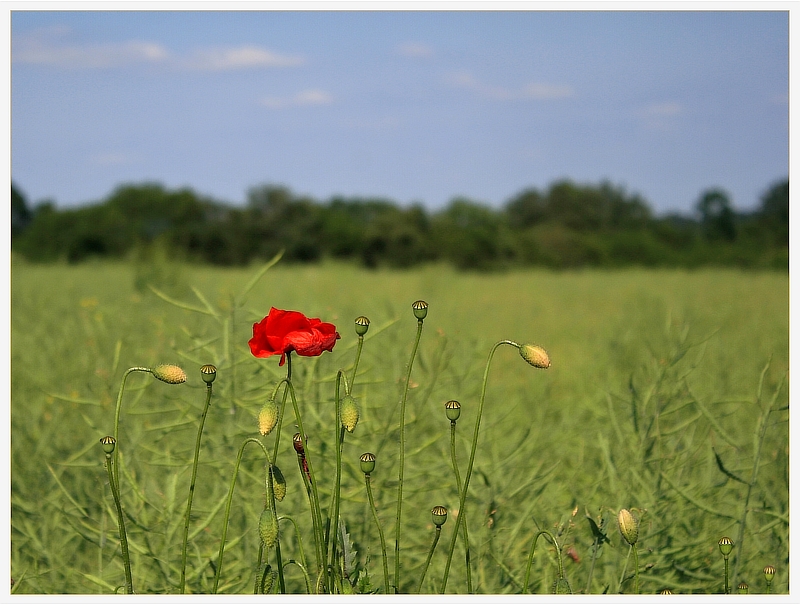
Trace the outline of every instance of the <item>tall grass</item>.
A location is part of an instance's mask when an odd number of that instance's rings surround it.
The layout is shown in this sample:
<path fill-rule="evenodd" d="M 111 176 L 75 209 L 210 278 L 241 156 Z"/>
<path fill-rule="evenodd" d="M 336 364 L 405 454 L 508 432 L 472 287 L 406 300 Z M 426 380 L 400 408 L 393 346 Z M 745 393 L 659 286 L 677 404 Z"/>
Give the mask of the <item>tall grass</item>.
<path fill-rule="evenodd" d="M 782 594 L 788 587 L 788 279 L 784 273 L 751 273 L 728 270 L 576 272 L 527 271 L 493 275 L 462 274 L 437 266 L 411 271 L 367 271 L 344 265 L 274 266 L 242 299 L 236 298 L 256 271 L 173 265 L 163 268 L 104 263 L 77 266 L 12 263 L 11 372 L 11 569 L 16 593 L 110 593 L 123 584 L 116 516 L 97 439 L 111 432 L 117 387 L 125 368 L 178 362 L 190 376 L 180 389 L 158 389 L 146 375 L 129 377 L 119 439 L 124 440 L 121 481 L 134 583 L 139 592 L 177 593 L 191 463 L 206 390 L 198 369 L 208 362 L 219 367 L 213 401 L 206 418 L 192 511 L 186 573 L 186 592 L 211 592 L 231 472 L 241 443 L 256 433 L 255 415 L 283 374 L 276 364 L 252 359 L 246 345 L 253 324 L 275 305 L 335 323 L 343 337 L 332 353 L 294 363 L 293 377 L 317 477 L 334 477 L 336 456 L 333 382 L 338 369 L 352 367 L 356 343 L 352 320 L 363 314 L 371 318 L 353 391 L 362 406 L 358 429 L 343 444 L 340 513 L 373 589 L 384 590 L 379 536 L 358 458 L 369 450 L 378 460 L 370 479 L 377 512 L 390 537 L 397 497 L 399 406 L 416 323 L 409 310 L 412 301 L 423 298 L 430 306 L 411 379 L 406 411 L 400 592 L 416 592 L 433 536 L 430 508 L 445 505 L 453 519 L 442 527 L 442 541 L 449 544 L 460 502 L 451 463 L 450 426 L 442 405 L 453 398 L 463 404 L 459 425 L 473 426 L 486 356 L 494 342 L 507 338 L 546 346 L 553 366 L 534 377 L 515 351 L 499 349 L 493 362 L 468 504 L 473 586 L 478 593 L 521 593 L 532 539 L 545 529 L 558 539 L 564 554 L 564 572 L 575 592 L 633 592 L 633 573 L 620 578 L 628 551 L 615 526 L 616 511 L 629 507 L 641 520 L 638 547 L 640 592 L 723 592 L 723 562 L 716 543 L 724 535 L 734 538 L 731 585 L 746 580 L 752 593 L 765 590 L 761 569 L 770 564 L 777 568 L 771 590 Z M 253 448 L 243 458 L 230 518 L 220 592 L 252 592 L 259 551 L 258 520 L 264 505 L 264 457 Z M 277 459 L 290 491 L 279 508 L 283 559 L 296 556 L 298 535 L 311 536 L 311 522 L 290 439 L 282 439 Z M 558 573 L 553 545 L 540 539 L 532 566 L 530 592 L 549 592 Z M 430 562 L 421 590 L 435 593 L 444 573 L 446 549 L 439 548 Z M 466 572 L 459 538 L 447 586 L 449 592 L 466 592 Z M 175 307 L 141 286 L 144 282 L 199 309 L 216 308 L 219 317 Z M 306 580 L 299 567 L 286 566 L 286 591 L 306 592 Z M 467 461 L 472 436 L 465 429 L 457 434 L 456 450 L 460 461 Z M 330 481 L 320 481 L 320 501 L 330 501 Z M 597 540 L 592 525 L 610 541 Z"/>

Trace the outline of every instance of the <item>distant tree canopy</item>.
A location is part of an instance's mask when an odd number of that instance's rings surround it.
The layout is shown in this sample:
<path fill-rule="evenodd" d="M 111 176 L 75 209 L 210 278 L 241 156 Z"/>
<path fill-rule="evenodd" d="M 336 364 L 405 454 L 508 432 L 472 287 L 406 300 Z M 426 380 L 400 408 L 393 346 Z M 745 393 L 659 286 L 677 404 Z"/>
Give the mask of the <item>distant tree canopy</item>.
<path fill-rule="evenodd" d="M 696 217 L 654 216 L 645 200 L 605 181 L 594 187 L 563 180 L 551 184 L 547 190 L 525 189 L 498 210 L 463 197 L 453 199 L 446 208 L 432 213 L 417 205 L 404 208 L 387 199 L 335 197 L 324 203 L 294 194 L 285 187 L 266 185 L 250 189 L 245 207 L 231 206 L 200 195 L 190 189 L 168 190 L 156 183 L 120 186 L 101 203 L 62 210 L 47 202 L 32 208 L 19 188 L 11 183 L 11 222 L 12 250 L 32 261 L 80 261 L 92 257 L 127 258 L 159 245 L 178 259 L 222 265 L 242 265 L 272 257 L 282 249 L 287 262 L 316 262 L 326 258 L 353 260 L 367 267 L 409 267 L 425 262 L 446 261 L 461 269 L 485 271 L 531 265 L 559 268 L 591 266 L 612 267 L 631 265 L 692 267 L 708 264 L 788 269 L 789 210 L 788 179 L 774 184 L 762 195 L 760 207 L 752 213 L 735 213 L 727 193 L 717 188 L 702 192 L 695 205 Z"/>

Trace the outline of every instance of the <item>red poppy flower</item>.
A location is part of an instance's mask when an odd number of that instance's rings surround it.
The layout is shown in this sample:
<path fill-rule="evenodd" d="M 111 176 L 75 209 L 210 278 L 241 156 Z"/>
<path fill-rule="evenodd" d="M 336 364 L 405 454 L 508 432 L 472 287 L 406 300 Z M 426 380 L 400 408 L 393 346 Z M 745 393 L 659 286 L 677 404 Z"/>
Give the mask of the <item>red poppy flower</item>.
<path fill-rule="evenodd" d="M 263 321 L 253 324 L 253 336 L 248 343 L 253 355 L 260 358 L 264 358 L 281 353 L 280 366 L 284 365 L 286 353 L 293 351 L 302 356 L 318 356 L 324 351 L 332 351 L 335 341 L 341 337 L 332 323 L 326 323 L 317 318 L 309 318 L 297 311 L 280 310 L 273 307 Z"/>

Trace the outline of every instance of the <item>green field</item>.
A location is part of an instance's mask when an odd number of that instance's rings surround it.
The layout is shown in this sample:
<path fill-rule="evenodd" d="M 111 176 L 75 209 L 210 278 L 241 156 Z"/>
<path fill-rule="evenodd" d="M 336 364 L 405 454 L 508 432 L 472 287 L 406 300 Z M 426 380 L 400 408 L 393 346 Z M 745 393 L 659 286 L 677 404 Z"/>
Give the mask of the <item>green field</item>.
<path fill-rule="evenodd" d="M 717 542 L 726 535 L 736 543 L 730 562 L 732 592 L 744 580 L 753 592 L 765 592 L 764 565 L 776 566 L 771 592 L 788 592 L 788 423 L 789 289 L 787 273 L 726 270 L 523 271 L 489 275 L 459 273 L 441 265 L 406 271 L 369 271 L 347 265 L 275 266 L 243 298 L 238 295 L 256 270 L 153 264 L 34 265 L 13 258 L 11 324 L 11 572 L 16 593 L 110 593 L 124 584 L 116 514 L 98 440 L 113 431 L 115 401 L 126 368 L 176 362 L 187 371 L 188 383 L 172 387 L 138 372 L 127 379 L 118 444 L 124 460 L 121 484 L 136 592 L 177 594 L 185 511 L 197 428 L 207 392 L 198 367 L 211 362 L 219 369 L 204 430 L 188 547 L 187 593 L 212 591 L 226 501 L 237 453 L 245 438 L 258 436 L 256 414 L 285 372 L 276 358 L 254 359 L 246 346 L 254 324 L 274 306 L 335 323 L 342 337 L 331 354 L 293 360 L 293 373 L 324 514 L 328 507 L 335 469 L 334 381 L 337 370 L 353 367 L 356 343 L 353 320 L 363 314 L 371 320 L 353 391 L 361 406 L 360 424 L 344 443 L 341 516 L 357 552 L 357 570 L 367 569 L 373 589 L 383 592 L 381 549 L 358 460 L 368 450 L 378 457 L 372 485 L 393 572 L 398 466 L 399 404 L 417 324 L 410 305 L 419 298 L 430 304 L 408 395 L 401 553 L 400 592 L 415 592 L 433 537 L 430 508 L 443 504 L 451 512 L 423 583 L 423 592 L 439 591 L 459 500 L 450 460 L 450 426 L 443 403 L 454 398 L 463 404 L 456 435 L 459 466 L 465 473 L 487 354 L 496 342 L 507 339 L 544 346 L 553 362 L 548 370 L 530 368 L 511 347 L 501 347 L 493 358 L 467 507 L 474 591 L 484 593 L 520 593 L 533 535 L 547 528 L 563 547 L 565 574 L 574 592 L 634 592 L 633 559 L 617 528 L 616 511 L 629 507 L 641 518 L 638 547 L 640 593 L 721 593 L 725 566 Z M 256 446 L 245 451 L 232 506 L 219 593 L 252 593 L 259 552 L 258 518 L 264 505 L 264 456 Z M 309 507 L 290 440 L 296 428 L 289 406 L 277 462 L 287 479 L 288 493 L 277 512 L 296 521 L 310 574 L 316 576 Z M 528 590 L 549 593 L 557 572 L 556 549 L 539 539 Z M 446 591 L 466 593 L 464 551 L 458 541 Z M 292 523 L 281 522 L 282 561 L 302 559 Z M 286 591 L 306 592 L 299 565 L 286 566 Z M 594 555 L 589 515 L 610 539 Z M 145 287 L 148 282 L 173 299 L 207 312 L 171 305 Z"/>

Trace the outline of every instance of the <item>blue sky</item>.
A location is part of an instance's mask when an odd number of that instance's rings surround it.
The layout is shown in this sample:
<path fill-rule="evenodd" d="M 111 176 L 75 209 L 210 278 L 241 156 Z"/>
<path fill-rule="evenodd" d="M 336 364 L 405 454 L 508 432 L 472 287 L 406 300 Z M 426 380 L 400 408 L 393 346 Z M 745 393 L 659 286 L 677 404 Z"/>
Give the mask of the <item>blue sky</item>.
<path fill-rule="evenodd" d="M 788 12 L 251 12 L 12 12 L 12 178 L 32 203 L 50 197 L 61 207 L 102 200 L 120 183 L 158 181 L 171 188 L 186 186 L 224 202 L 244 204 L 249 188 L 271 182 L 324 202 L 334 195 L 385 197 L 404 205 L 416 202 L 437 210 L 459 195 L 499 207 L 528 186 L 543 189 L 560 178 L 594 185 L 605 179 L 645 198 L 655 212 L 690 213 L 701 192 L 713 186 L 727 190 L 736 209 L 753 209 L 766 188 L 788 174 Z"/>

